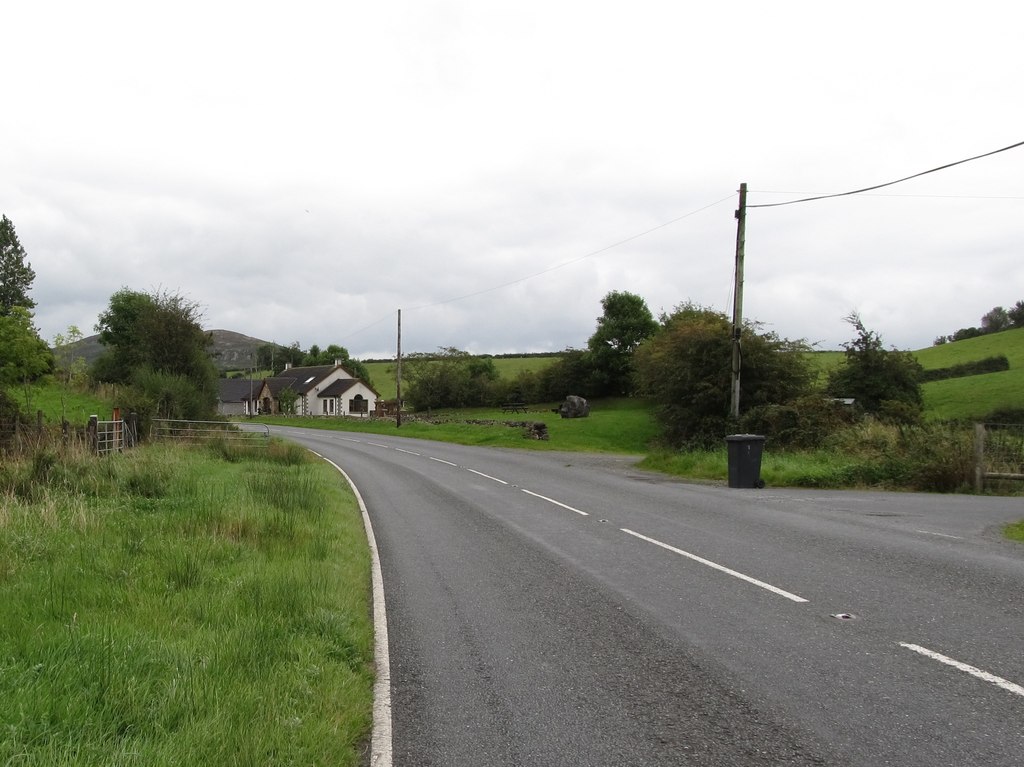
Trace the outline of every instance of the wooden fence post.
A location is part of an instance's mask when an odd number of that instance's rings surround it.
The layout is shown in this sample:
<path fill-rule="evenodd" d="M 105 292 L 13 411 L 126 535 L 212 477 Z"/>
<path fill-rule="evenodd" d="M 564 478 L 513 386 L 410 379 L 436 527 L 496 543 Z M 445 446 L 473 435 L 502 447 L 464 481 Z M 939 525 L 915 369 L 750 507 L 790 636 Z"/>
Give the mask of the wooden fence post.
<path fill-rule="evenodd" d="M 980 494 L 984 489 L 985 467 L 984 463 L 985 445 L 985 425 L 982 423 L 975 423 L 975 491 Z"/>
<path fill-rule="evenodd" d="M 98 453 L 99 448 L 98 441 L 98 415 L 91 415 L 87 427 L 87 440 L 90 450 L 94 453 Z"/>

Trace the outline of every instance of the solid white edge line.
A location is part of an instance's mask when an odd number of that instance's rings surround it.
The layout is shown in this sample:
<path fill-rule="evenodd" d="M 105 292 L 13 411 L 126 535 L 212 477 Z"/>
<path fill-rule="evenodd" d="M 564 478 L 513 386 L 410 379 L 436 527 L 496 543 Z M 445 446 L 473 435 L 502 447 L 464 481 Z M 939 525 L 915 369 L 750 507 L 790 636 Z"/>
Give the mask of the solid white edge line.
<path fill-rule="evenodd" d="M 375 673 L 370 762 L 371 767 L 392 767 L 392 726 L 389 646 L 384 589 L 379 554 L 370 518 L 360 493 L 349 475 L 338 465 L 315 451 L 309 450 L 338 470 L 349 484 L 360 508 L 371 556 L 371 578 L 373 599 Z"/>
<path fill-rule="evenodd" d="M 589 516 L 589 513 L 572 507 L 553 499 L 525 489 L 519 488 L 525 493 L 576 513 L 583 516 Z"/>
<path fill-rule="evenodd" d="M 798 603 L 805 603 L 809 601 L 799 596 L 716 563 L 628 529 L 620 528 L 621 531 L 675 553 L 752 584 Z"/>
<path fill-rule="evenodd" d="M 473 469 L 466 469 L 469 471 L 480 476 L 494 481 L 508 486 L 508 482 L 505 481 L 484 473 Z"/>
<path fill-rule="evenodd" d="M 939 653 L 915 644 L 900 642 L 899 645 L 905 648 L 976 677 L 1022 697 L 1024 697 L 1024 687 L 1000 677 L 967 664 L 953 659 Z"/>
<path fill-rule="evenodd" d="M 453 467 L 457 467 L 457 464 L 439 458 L 428 456 L 428 459 L 437 462 L 445 464 Z"/>

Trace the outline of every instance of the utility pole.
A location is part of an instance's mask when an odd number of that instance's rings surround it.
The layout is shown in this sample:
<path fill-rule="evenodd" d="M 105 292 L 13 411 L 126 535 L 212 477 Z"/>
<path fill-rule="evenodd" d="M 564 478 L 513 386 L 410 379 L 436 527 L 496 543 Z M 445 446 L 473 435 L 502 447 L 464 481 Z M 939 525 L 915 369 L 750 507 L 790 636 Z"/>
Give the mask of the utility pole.
<path fill-rule="evenodd" d="M 401 362 L 402 358 L 401 351 L 401 309 L 398 309 L 397 336 L 396 380 L 396 428 L 400 428 L 401 424 Z"/>
<path fill-rule="evenodd" d="M 731 416 L 737 420 L 739 416 L 741 364 L 742 360 L 741 341 L 744 268 L 745 228 L 747 184 L 741 183 L 739 191 L 739 206 L 735 213 L 737 221 L 737 228 L 735 261 L 734 303 L 732 329 L 733 338 L 732 361 L 732 379 Z"/>

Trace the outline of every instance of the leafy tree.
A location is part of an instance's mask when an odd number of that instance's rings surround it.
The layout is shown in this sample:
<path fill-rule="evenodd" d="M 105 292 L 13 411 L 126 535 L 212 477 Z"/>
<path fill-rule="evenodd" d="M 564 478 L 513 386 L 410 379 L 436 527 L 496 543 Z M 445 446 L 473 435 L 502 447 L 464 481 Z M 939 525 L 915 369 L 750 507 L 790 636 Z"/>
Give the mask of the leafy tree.
<path fill-rule="evenodd" d="M 46 344 L 38 335 L 32 323 L 32 313 L 24 306 L 13 306 L 6 315 L 0 316 L 0 387 L 10 386 L 20 384 L 25 386 L 26 407 L 29 407 L 29 394 L 27 385 L 52 369 L 53 362 L 52 353 Z"/>
<path fill-rule="evenodd" d="M 332 365 L 337 361 L 351 374 L 367 383 L 371 383 L 369 373 L 363 363 L 358 360 L 352 359 L 347 348 L 335 344 L 331 344 L 321 351 L 317 345 L 312 345 L 304 357 L 301 364 L 306 366 L 327 365 Z"/>
<path fill-rule="evenodd" d="M 100 314 L 96 329 L 106 350 L 93 366 L 94 376 L 100 380 L 124 384 L 141 383 L 142 378 L 154 374 L 184 379 L 194 389 L 195 399 L 203 403 L 207 415 L 212 413 L 216 402 L 217 372 L 209 351 L 213 341 L 211 334 L 202 330 L 200 306 L 180 295 L 161 291 L 149 294 L 123 288 L 111 297 L 108 309 Z"/>
<path fill-rule="evenodd" d="M 436 354 L 410 354 L 403 362 L 404 396 L 418 410 L 430 408 L 456 408 L 486 405 L 491 397 L 491 385 L 499 377 L 491 357 L 475 357 L 467 352 L 446 346 Z"/>
<path fill-rule="evenodd" d="M 910 352 L 884 349 L 881 337 L 877 333 L 866 328 L 858 314 L 854 313 L 844 319 L 857 331 L 856 337 L 845 345 L 845 362 L 830 374 L 826 392 L 835 397 L 852 397 L 863 411 L 881 416 L 893 422 L 912 422 L 920 418 L 923 402 L 919 379 L 922 368 Z"/>
<path fill-rule="evenodd" d="M 294 366 L 302 365 L 306 355 L 299 346 L 299 342 L 295 341 L 289 347 L 274 343 L 264 344 L 256 349 L 256 365 L 259 369 L 272 371 L 275 375 L 280 373 L 288 363 Z"/>
<path fill-rule="evenodd" d="M 640 391 L 658 404 L 664 439 L 671 446 L 706 446 L 719 444 L 730 428 L 732 333 L 731 321 L 722 313 L 688 303 L 661 317 L 659 330 L 639 347 L 634 358 Z M 805 342 L 783 340 L 773 333 L 760 333 L 756 322 L 745 325 L 741 385 L 741 401 L 749 409 L 775 404 L 784 404 L 808 393 L 812 381 Z"/>
<path fill-rule="evenodd" d="M 84 357 L 75 353 L 75 346 L 84 339 L 82 331 L 72 323 L 64 334 L 56 334 L 53 341 L 53 348 L 56 366 L 65 385 L 82 382 L 87 374 L 87 364 Z"/>
<path fill-rule="evenodd" d="M 537 394 L 536 402 L 564 400 L 569 395 L 588 397 L 596 396 L 590 389 L 593 380 L 593 372 L 589 352 L 577 349 L 568 348 L 561 353 L 560 359 L 545 367 L 538 373 Z"/>
<path fill-rule="evenodd" d="M 1016 304 L 1007 313 L 1012 327 L 1017 328 L 1024 327 L 1024 300 L 1016 301 Z"/>
<path fill-rule="evenodd" d="M 278 403 L 279 413 L 283 415 L 295 415 L 298 395 L 289 385 L 278 393 Z"/>
<path fill-rule="evenodd" d="M 9 316 L 14 307 L 23 307 L 28 310 L 35 308 L 35 302 L 27 296 L 35 277 L 35 273 L 26 259 L 26 253 L 18 238 L 13 223 L 5 214 L 0 221 L 0 316 Z"/>
<path fill-rule="evenodd" d="M 993 333 L 1008 329 L 1011 324 L 1010 318 L 1008 313 L 1002 306 L 996 306 L 982 317 L 981 324 L 983 333 Z"/>
<path fill-rule="evenodd" d="M 953 341 L 959 341 L 982 336 L 985 332 L 981 329 L 976 327 L 971 327 L 967 328 L 962 328 L 956 331 L 950 338 Z"/>
<path fill-rule="evenodd" d="M 618 396 L 630 394 L 633 389 L 633 355 L 640 344 L 657 330 L 658 326 L 644 300 L 640 296 L 627 292 L 612 291 L 602 299 L 603 315 L 597 319 L 597 328 L 588 341 L 593 380 L 590 390 L 593 396 Z"/>

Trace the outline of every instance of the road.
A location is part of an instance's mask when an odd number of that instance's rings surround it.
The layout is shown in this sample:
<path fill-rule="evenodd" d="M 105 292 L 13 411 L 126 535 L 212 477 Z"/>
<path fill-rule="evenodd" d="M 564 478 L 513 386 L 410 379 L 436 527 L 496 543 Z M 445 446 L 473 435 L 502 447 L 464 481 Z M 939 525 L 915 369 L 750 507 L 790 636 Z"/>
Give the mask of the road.
<path fill-rule="evenodd" d="M 274 432 L 299 442 L 338 463 L 354 479 L 367 505 L 380 549 L 390 639 L 394 765 L 827 765 L 1021 766 L 1024 754 L 1024 547 L 1001 539 L 999 525 L 1024 516 L 1022 499 L 887 493 L 736 489 L 686 483 L 635 470 L 627 458 L 475 448 L 394 437 L 273 427 Z"/>

